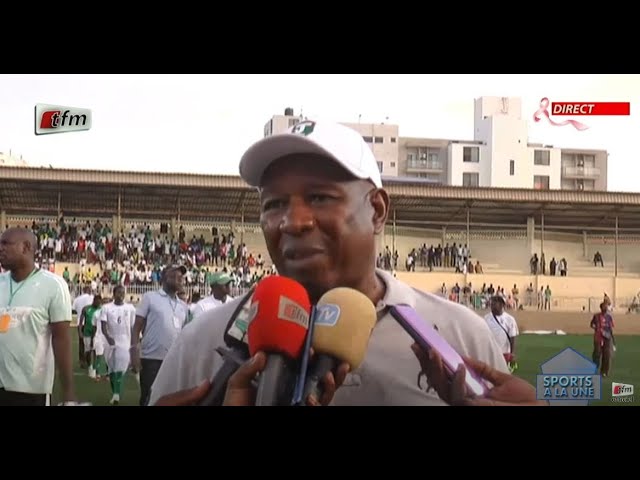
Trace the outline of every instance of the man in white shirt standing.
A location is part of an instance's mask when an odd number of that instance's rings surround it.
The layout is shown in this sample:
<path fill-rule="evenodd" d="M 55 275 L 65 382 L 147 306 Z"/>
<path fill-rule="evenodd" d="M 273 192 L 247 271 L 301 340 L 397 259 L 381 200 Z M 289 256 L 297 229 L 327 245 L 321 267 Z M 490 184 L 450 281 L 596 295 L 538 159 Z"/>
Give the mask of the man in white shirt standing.
<path fill-rule="evenodd" d="M 517 370 L 516 355 L 516 338 L 519 334 L 517 323 L 514 317 L 504 311 L 505 301 L 503 297 L 499 295 L 494 295 L 491 299 L 490 307 L 491 311 L 484 317 L 496 341 L 502 352 L 511 372 Z"/>
<path fill-rule="evenodd" d="M 134 306 L 124 302 L 125 294 L 125 288 L 119 285 L 114 288 L 114 301 L 102 307 L 100 318 L 101 330 L 108 344 L 107 362 L 109 369 L 109 374 L 112 393 L 111 404 L 119 405 L 124 376 L 129 366 L 130 360 L 130 350 L 132 330 L 135 322 L 136 310 Z"/>
<path fill-rule="evenodd" d="M 85 307 L 92 304 L 94 296 L 92 293 L 91 287 L 85 286 L 82 294 L 75 298 L 72 305 L 72 310 L 76 312 L 76 323 L 78 326 L 78 341 L 79 363 L 82 368 L 87 368 L 85 355 L 83 335 L 79 327 L 80 325 L 80 317 L 82 312 Z"/>
<path fill-rule="evenodd" d="M 140 372 L 140 406 L 145 406 L 148 401 L 152 385 L 164 359 L 171 346 L 180 333 L 188 318 L 188 305 L 178 297 L 178 292 L 183 289 L 183 278 L 188 270 L 183 266 L 167 266 L 163 271 L 161 278 L 161 289 L 145 293 L 137 307 L 136 316 L 131 342 L 131 362 L 136 373 Z"/>
<path fill-rule="evenodd" d="M 194 319 L 202 313 L 218 306 L 226 303 L 234 299 L 230 294 L 230 288 L 232 281 L 231 277 L 227 274 L 224 273 L 214 274 L 211 285 L 211 295 L 204 298 L 196 304 L 192 311 L 192 319 Z"/>

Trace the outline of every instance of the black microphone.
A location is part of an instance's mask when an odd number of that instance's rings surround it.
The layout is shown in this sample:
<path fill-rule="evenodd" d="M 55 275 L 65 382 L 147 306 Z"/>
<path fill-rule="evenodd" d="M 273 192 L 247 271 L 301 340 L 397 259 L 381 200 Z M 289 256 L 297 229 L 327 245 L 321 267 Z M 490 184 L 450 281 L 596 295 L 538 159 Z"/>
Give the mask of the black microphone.
<path fill-rule="evenodd" d="M 252 321 L 256 311 L 255 304 L 251 303 L 252 290 L 231 317 L 227 325 L 224 336 L 225 345 L 229 348 L 217 347 L 216 352 L 221 355 L 224 361 L 222 365 L 212 380 L 210 390 L 203 400 L 198 403 L 198 406 L 222 406 L 230 377 L 236 372 L 238 368 L 250 358 L 247 336 L 248 325 Z"/>
<path fill-rule="evenodd" d="M 236 372 L 241 365 L 247 361 L 249 357 L 248 352 L 243 352 L 242 349 L 226 349 L 222 347 L 217 347 L 216 352 L 220 354 L 225 361 L 214 377 L 212 381 L 210 390 L 203 400 L 197 405 L 202 406 L 222 406 L 230 377 Z"/>

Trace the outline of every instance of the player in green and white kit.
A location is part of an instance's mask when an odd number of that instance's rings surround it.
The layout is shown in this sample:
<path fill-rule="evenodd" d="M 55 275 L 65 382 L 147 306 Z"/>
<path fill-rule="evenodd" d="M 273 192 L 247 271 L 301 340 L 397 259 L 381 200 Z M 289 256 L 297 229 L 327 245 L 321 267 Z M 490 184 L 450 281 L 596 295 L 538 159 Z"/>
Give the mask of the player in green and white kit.
<path fill-rule="evenodd" d="M 120 400 L 124 376 L 130 363 L 130 356 L 131 336 L 136 314 L 134 305 L 124 303 L 125 291 L 124 286 L 118 285 L 113 290 L 114 301 L 103 306 L 101 310 L 100 321 L 102 332 L 109 345 L 106 354 L 106 358 L 109 369 L 109 374 L 113 396 L 110 403 L 117 405 Z"/>
<path fill-rule="evenodd" d="M 84 343 L 85 359 L 88 366 L 88 374 L 90 378 L 96 378 L 95 362 L 94 339 L 97 330 L 96 326 L 98 317 L 97 314 L 101 308 L 102 302 L 102 297 L 99 295 L 95 295 L 92 304 L 84 307 L 81 314 L 79 324 L 79 328 L 82 334 Z"/>
<path fill-rule="evenodd" d="M 93 348 L 95 355 L 95 359 L 94 368 L 96 372 L 96 381 L 106 380 L 108 371 L 108 368 L 105 356 L 109 347 L 106 339 L 102 333 L 102 327 L 100 319 L 102 310 L 102 308 L 95 313 L 94 319 L 96 317 L 96 331 L 93 342 Z"/>

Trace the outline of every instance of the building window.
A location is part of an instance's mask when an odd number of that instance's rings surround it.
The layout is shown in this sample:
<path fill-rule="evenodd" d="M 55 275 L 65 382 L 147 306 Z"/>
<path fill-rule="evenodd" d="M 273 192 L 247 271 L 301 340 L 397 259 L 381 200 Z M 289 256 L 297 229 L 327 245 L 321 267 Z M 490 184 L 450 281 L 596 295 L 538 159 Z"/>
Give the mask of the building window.
<path fill-rule="evenodd" d="M 395 162 L 390 162 L 390 166 L 391 168 L 395 168 L 396 164 Z"/>
<path fill-rule="evenodd" d="M 377 137 L 376 135 L 375 139 L 375 143 L 383 143 L 383 137 Z"/>
<path fill-rule="evenodd" d="M 291 127 L 299 123 L 299 119 L 297 118 L 292 118 L 288 120 L 288 126 Z"/>
<path fill-rule="evenodd" d="M 549 166 L 550 164 L 550 151 L 546 150 L 535 150 L 534 153 L 534 165 Z"/>
<path fill-rule="evenodd" d="M 480 162 L 479 161 L 479 147 L 463 147 L 463 162 L 476 163 Z"/>
<path fill-rule="evenodd" d="M 534 189 L 541 190 L 548 190 L 549 188 L 549 183 L 550 177 L 548 176 L 540 176 L 536 175 L 535 177 L 534 175 Z"/>
<path fill-rule="evenodd" d="M 367 143 L 373 143 L 373 138 L 370 136 L 363 136 L 364 141 Z"/>
<path fill-rule="evenodd" d="M 390 139 L 391 143 L 396 143 L 396 137 L 391 137 Z"/>
<path fill-rule="evenodd" d="M 377 161 L 378 168 L 381 173 L 382 173 L 383 169 L 383 162 Z"/>
<path fill-rule="evenodd" d="M 413 149 L 407 153 L 407 169 L 426 170 L 442 170 L 444 165 L 440 162 L 438 150 L 427 147 L 418 147 Z"/>
<path fill-rule="evenodd" d="M 514 176 L 515 172 L 515 162 L 514 160 L 510 160 L 510 176 Z"/>
<path fill-rule="evenodd" d="M 479 187 L 479 173 L 463 173 L 463 186 L 468 187 Z"/>
<path fill-rule="evenodd" d="M 426 173 L 422 172 L 417 172 L 419 173 L 411 173 L 406 175 L 409 177 L 422 178 L 434 183 L 440 183 L 441 181 L 441 175 L 437 174 Z"/>

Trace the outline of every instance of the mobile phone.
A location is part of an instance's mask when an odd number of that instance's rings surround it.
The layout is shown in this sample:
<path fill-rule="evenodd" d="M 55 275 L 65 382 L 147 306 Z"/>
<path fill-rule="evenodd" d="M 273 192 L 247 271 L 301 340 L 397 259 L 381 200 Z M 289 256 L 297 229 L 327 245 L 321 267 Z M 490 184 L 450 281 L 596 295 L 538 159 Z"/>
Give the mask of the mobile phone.
<path fill-rule="evenodd" d="M 438 352 L 441 357 L 446 373 L 451 381 L 460 364 L 464 365 L 464 362 L 462 358 L 435 329 L 421 318 L 414 309 L 406 305 L 396 305 L 391 308 L 390 313 L 413 339 L 419 345 L 427 351 L 433 349 Z M 488 394 L 488 388 L 486 384 L 469 366 L 465 365 L 466 370 L 465 381 L 467 386 L 475 395 L 482 396 Z"/>

